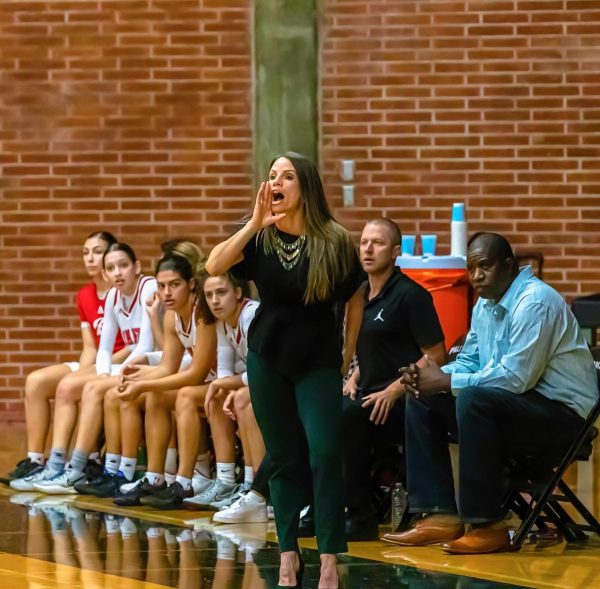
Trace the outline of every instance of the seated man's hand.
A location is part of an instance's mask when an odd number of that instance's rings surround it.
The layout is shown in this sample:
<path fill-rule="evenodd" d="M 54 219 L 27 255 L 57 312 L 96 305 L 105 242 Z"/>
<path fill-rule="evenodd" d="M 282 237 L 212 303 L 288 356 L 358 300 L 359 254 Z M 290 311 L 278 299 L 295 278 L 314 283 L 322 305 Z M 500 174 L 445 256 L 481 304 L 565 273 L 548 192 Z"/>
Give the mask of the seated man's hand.
<path fill-rule="evenodd" d="M 417 398 L 421 395 L 426 394 L 434 394 L 449 390 L 451 387 L 451 375 L 444 373 L 433 359 L 426 355 L 418 361 L 418 380 L 414 389 L 414 393 Z"/>
<path fill-rule="evenodd" d="M 404 392 L 404 387 L 399 387 L 397 383 L 394 383 L 382 391 L 369 394 L 363 397 L 362 407 L 366 407 L 373 406 L 369 420 L 376 425 L 383 425 L 387 420 L 390 412 L 397 400 Z"/>
<path fill-rule="evenodd" d="M 412 363 L 406 367 L 401 367 L 398 371 L 400 375 L 400 382 L 404 387 L 406 392 L 416 395 L 419 377 L 419 367 L 418 363 Z"/>

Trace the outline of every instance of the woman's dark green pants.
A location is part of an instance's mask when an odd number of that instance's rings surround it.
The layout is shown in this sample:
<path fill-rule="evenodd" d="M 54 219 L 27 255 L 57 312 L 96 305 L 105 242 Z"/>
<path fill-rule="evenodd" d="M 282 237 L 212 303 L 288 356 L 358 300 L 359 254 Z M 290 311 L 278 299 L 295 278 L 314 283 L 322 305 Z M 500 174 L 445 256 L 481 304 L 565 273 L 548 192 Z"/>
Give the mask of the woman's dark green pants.
<path fill-rule="evenodd" d="M 247 357 L 247 369 L 252 406 L 265 443 L 266 450 L 273 462 L 270 489 L 281 552 L 298 550 L 297 536 L 300 511 L 313 500 L 317 541 L 320 553 L 334 554 L 346 551 L 344 520 L 342 465 L 342 383 L 340 371 L 332 368 L 309 369 L 301 377 L 291 378 L 250 350 Z"/>

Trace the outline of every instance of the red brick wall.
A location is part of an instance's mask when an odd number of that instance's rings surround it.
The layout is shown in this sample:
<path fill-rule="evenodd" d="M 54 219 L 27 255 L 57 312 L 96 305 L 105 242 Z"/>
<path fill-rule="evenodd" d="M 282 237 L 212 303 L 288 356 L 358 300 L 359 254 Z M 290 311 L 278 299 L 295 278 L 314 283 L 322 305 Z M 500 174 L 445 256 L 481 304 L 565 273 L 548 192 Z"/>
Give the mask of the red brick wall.
<path fill-rule="evenodd" d="M 590 0 L 520 1 L 369 0 L 328 0 L 322 20 L 322 138 L 321 161 L 329 194 L 341 203 L 340 159 L 356 160 L 356 206 L 340 210 L 337 215 L 358 232 L 365 220 L 382 212 L 396 220 L 407 233 L 437 233 L 440 253 L 449 252 L 449 222 L 452 201 L 464 201 L 468 208 L 469 231 L 492 230 L 506 234 L 518 249 L 544 252 L 546 260 L 545 279 L 568 297 L 600 291 L 600 205 L 600 2 Z"/>
<path fill-rule="evenodd" d="M 32 368 L 73 357 L 79 345 L 73 292 L 85 279 L 79 254 L 82 237 L 99 226 L 113 231 L 136 247 L 149 268 L 162 238 L 185 234 L 210 247 L 247 208 L 252 187 L 251 62 L 251 3 L 242 0 L 2 1 L 0 9 L 0 291 L 0 418 L 20 415 L 23 378 Z M 330 196 L 341 220 L 357 234 L 367 218 L 384 213 L 398 220 L 406 232 L 439 234 L 439 251 L 447 250 L 451 202 L 466 201 L 471 231 L 487 229 L 504 232 L 520 249 L 539 250 L 546 254 L 546 279 L 567 296 L 600 291 L 595 252 L 600 242 L 600 82 L 600 2 L 580 0 L 545 1 L 323 0 L 321 15 L 321 163 Z M 342 209 L 339 159 L 357 161 L 356 207 Z"/>
<path fill-rule="evenodd" d="M 149 270 L 161 240 L 178 235 L 194 236 L 203 246 L 216 242 L 226 224 L 246 211 L 252 187 L 251 81 L 250 39 L 251 9 L 245 0 L 20 1 L 0 1 L 0 245 L 0 331 L 0 416 L 6 419 L 20 415 L 24 375 L 41 365 L 74 358 L 79 348 L 79 332 L 74 303 L 75 290 L 85 281 L 80 254 L 83 237 L 96 228 L 105 228 L 133 245 Z"/>

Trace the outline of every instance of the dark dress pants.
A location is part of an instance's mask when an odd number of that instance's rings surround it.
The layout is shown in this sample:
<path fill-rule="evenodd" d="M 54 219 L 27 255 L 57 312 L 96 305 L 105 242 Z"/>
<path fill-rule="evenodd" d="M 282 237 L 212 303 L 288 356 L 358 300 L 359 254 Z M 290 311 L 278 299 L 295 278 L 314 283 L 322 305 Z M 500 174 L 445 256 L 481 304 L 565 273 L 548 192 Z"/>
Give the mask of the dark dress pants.
<path fill-rule="evenodd" d="M 369 512 L 374 509 L 371 495 L 372 489 L 370 477 L 371 467 L 379 449 L 391 444 L 404 445 L 404 415 L 405 397 L 398 398 L 383 425 L 375 425 L 369 420 L 373 406 L 362 408 L 363 394 L 353 400 L 349 396 L 344 397 L 343 414 L 344 471 L 345 504 L 349 509 Z"/>
<path fill-rule="evenodd" d="M 343 502 L 341 421 L 342 417 L 342 382 L 339 370 L 332 368 L 308 368 L 302 376 L 296 378 L 280 373 L 279 367 L 272 365 L 250 350 L 247 359 L 247 366 L 251 399 L 256 419 L 263 436 L 268 457 L 271 462 L 270 490 L 281 552 L 298 550 L 297 538 L 300 512 L 314 498 L 315 528 L 319 552 L 333 554 L 346 551 Z"/>
<path fill-rule="evenodd" d="M 272 462 L 268 454 L 265 455 L 258 468 L 255 474 L 251 489 L 259 494 L 268 501 L 270 500 L 270 495 L 269 482 L 273 468 Z"/>
<path fill-rule="evenodd" d="M 526 454 L 559 456 L 564 455 L 585 421 L 563 403 L 551 400 L 534 390 L 519 394 L 497 388 L 471 387 L 460 391 L 457 398 L 450 394 L 422 395 L 419 400 L 409 395 L 406 407 L 406 451 L 407 479 L 410 509 L 414 513 L 458 513 L 463 521 L 471 523 L 483 523 L 497 521 L 506 516 L 501 507 L 507 490 L 504 469 L 508 457 Z M 450 437 L 459 434 L 459 477 L 458 510 L 456 503 L 448 443 Z"/>

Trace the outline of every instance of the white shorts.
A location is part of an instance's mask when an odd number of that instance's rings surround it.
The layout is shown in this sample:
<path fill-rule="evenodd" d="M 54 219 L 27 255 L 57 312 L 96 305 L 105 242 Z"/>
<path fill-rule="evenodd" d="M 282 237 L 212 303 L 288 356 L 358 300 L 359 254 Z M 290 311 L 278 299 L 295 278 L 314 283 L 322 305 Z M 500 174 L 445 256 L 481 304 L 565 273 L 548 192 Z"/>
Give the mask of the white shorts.
<path fill-rule="evenodd" d="M 110 375 L 113 376 L 117 376 L 121 374 L 121 369 L 123 368 L 123 364 L 112 364 L 111 369 Z"/>
<path fill-rule="evenodd" d="M 64 364 L 73 372 L 77 372 L 80 368 L 80 362 L 65 362 Z M 111 368 L 111 376 L 119 375 L 121 371 L 122 364 L 113 364 Z"/>
<path fill-rule="evenodd" d="M 145 353 L 146 359 L 148 360 L 148 364 L 151 366 L 155 366 L 159 364 L 161 360 L 162 356 L 162 351 L 151 351 L 153 352 L 149 352 Z"/>
<path fill-rule="evenodd" d="M 155 366 L 159 364 L 162 358 L 162 351 L 153 351 L 145 354 L 146 357 L 150 366 Z M 186 351 L 182 359 L 179 370 L 181 371 L 187 368 L 191 365 L 192 361 L 192 356 Z"/>

